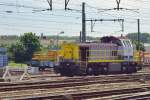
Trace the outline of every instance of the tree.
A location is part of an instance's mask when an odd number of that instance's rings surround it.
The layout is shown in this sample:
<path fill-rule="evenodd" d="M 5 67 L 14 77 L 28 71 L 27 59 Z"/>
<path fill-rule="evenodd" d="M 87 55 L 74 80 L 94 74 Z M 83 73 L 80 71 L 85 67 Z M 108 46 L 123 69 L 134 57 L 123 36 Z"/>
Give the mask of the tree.
<path fill-rule="evenodd" d="M 40 43 L 40 42 L 37 36 L 31 32 L 29 33 L 24 33 L 24 35 L 20 37 L 20 43 L 23 44 L 24 48 L 25 48 L 25 52 L 24 59 L 26 61 L 30 61 L 32 57 L 34 52 L 39 51 L 41 46 Z"/>
<path fill-rule="evenodd" d="M 11 57 L 13 58 L 9 58 L 15 61 L 16 63 L 20 63 L 24 62 L 25 49 L 23 45 L 21 43 L 17 42 L 16 44 L 12 44 L 9 49 L 9 52 L 13 52 L 12 53 Z"/>
<path fill-rule="evenodd" d="M 132 40 L 133 44 L 137 45 L 136 46 L 137 51 L 140 47 L 140 50 L 145 51 L 145 48 L 143 43 L 150 43 L 149 39 L 150 41 L 150 34 L 146 33 L 141 33 L 140 38 L 140 44 L 138 44 L 138 33 L 130 33 L 126 35 L 128 36 L 127 37 Z"/>
<path fill-rule="evenodd" d="M 15 62 L 20 63 L 30 61 L 33 55 L 33 53 L 39 50 L 40 50 L 41 44 L 40 46 L 40 42 L 37 36 L 34 35 L 36 34 L 34 34 L 30 32 L 31 33 L 24 33 L 24 35 L 20 37 L 18 42 L 16 44 L 12 44 L 9 48 L 10 49 L 8 49 L 10 53 L 11 51 L 10 56 L 12 58 L 9 58 L 15 61 Z"/>
<path fill-rule="evenodd" d="M 150 43 L 150 34 L 148 33 L 141 33 L 140 36 L 140 41 L 144 43 Z M 138 37 L 138 33 L 130 33 L 126 35 L 128 36 L 127 37 L 130 39 L 135 41 L 136 40 L 137 42 Z"/>
<path fill-rule="evenodd" d="M 134 45 L 135 43 L 136 47 L 136 50 L 140 49 L 141 51 L 145 51 L 145 49 L 144 44 L 140 42 L 140 44 L 138 44 L 138 41 L 134 40 L 136 41 L 132 41 Z"/>

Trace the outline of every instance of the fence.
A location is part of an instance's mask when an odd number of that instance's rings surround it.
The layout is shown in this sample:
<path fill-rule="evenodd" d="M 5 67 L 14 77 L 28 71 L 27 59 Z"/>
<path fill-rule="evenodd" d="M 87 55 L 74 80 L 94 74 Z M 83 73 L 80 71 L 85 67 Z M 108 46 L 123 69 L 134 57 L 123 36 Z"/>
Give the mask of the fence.
<path fill-rule="evenodd" d="M 15 80 L 16 82 L 18 80 L 19 81 L 23 80 L 25 76 L 26 77 L 30 77 L 28 73 L 28 67 L 24 67 L 24 69 L 20 68 L 16 68 L 16 69 L 9 67 L 11 66 L 7 66 L 3 69 L 4 71 L 2 77 L 2 79 L 6 80 L 4 81 L 9 81 L 7 80 L 12 81 L 14 80 L 14 76 L 10 73 L 13 72 L 17 72 L 15 73 L 19 72 L 23 72 L 22 73 L 18 78 L 19 79 Z"/>

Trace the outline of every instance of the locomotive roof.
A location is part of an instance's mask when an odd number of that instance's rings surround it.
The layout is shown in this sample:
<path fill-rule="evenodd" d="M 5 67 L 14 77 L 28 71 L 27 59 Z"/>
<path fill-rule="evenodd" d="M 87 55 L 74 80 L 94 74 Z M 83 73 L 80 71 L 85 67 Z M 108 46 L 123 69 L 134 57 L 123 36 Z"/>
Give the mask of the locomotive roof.
<path fill-rule="evenodd" d="M 77 45 L 82 46 L 91 46 L 95 45 L 100 46 L 118 46 L 116 44 L 110 43 L 106 43 L 94 42 L 95 43 L 92 42 L 90 43 L 80 43 Z"/>

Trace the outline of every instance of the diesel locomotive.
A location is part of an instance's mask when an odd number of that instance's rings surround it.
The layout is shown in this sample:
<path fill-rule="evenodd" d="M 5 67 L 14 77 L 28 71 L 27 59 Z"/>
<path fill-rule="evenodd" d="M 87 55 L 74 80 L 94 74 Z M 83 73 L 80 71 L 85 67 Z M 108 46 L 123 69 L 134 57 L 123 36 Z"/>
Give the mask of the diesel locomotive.
<path fill-rule="evenodd" d="M 133 44 L 132 43 L 129 39 L 125 38 L 118 38 L 110 36 L 111 37 L 102 37 L 100 41 L 99 42 L 95 42 L 77 43 L 68 43 L 62 44 L 58 54 L 57 57 L 57 63 L 54 67 L 54 69 L 56 73 L 60 73 L 62 75 L 67 75 L 71 76 L 78 75 L 97 75 L 101 74 L 118 73 L 133 73 L 140 69 L 141 69 L 141 58 L 139 54 L 134 48 Z"/>

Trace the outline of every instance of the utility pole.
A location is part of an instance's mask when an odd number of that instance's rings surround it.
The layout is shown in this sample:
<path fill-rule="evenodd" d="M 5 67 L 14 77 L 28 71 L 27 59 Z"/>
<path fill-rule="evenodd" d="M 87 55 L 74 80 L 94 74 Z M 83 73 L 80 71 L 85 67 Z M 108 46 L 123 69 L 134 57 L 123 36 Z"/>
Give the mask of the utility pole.
<path fill-rule="evenodd" d="M 123 22 L 121 23 L 122 25 L 122 30 L 121 30 L 123 33 L 124 29 L 124 19 L 97 19 L 91 20 L 93 19 L 89 20 L 86 20 L 85 6 L 85 2 L 82 2 L 82 30 L 80 34 L 80 41 L 82 42 L 86 42 L 86 21 L 90 21 L 91 23 L 91 32 L 93 32 L 93 30 L 95 22 L 99 21 L 103 22 L 101 21 L 113 21 L 116 22 L 114 21 Z M 115 9 L 119 10 L 123 8 L 120 8 L 120 6 L 121 0 L 116 0 L 117 4 L 117 8 L 114 9 L 117 10 Z M 70 0 L 65 0 L 65 10 L 70 9 L 68 8 L 67 7 L 67 6 Z"/>
<path fill-rule="evenodd" d="M 52 10 L 52 0 L 47 0 L 47 4 L 48 3 L 50 8 L 48 9 L 51 10 Z"/>
<path fill-rule="evenodd" d="M 117 4 L 117 8 L 115 9 L 119 10 L 120 8 L 120 4 L 121 0 L 116 0 Z"/>
<path fill-rule="evenodd" d="M 65 10 L 67 10 L 67 7 L 70 0 L 65 0 Z"/>
<path fill-rule="evenodd" d="M 123 19 L 121 24 L 122 28 L 122 30 L 120 31 L 124 32 L 124 19 Z"/>
<path fill-rule="evenodd" d="M 138 50 L 140 50 L 140 19 L 137 19 L 138 27 Z"/>
<path fill-rule="evenodd" d="M 86 42 L 86 20 L 85 7 L 85 2 L 83 2 L 82 5 L 82 42 Z"/>
<path fill-rule="evenodd" d="M 94 32 L 94 28 L 95 22 L 94 24 L 93 20 L 91 20 L 91 32 Z"/>
<path fill-rule="evenodd" d="M 80 36 L 79 39 L 81 43 L 82 41 L 82 32 L 80 30 Z"/>

